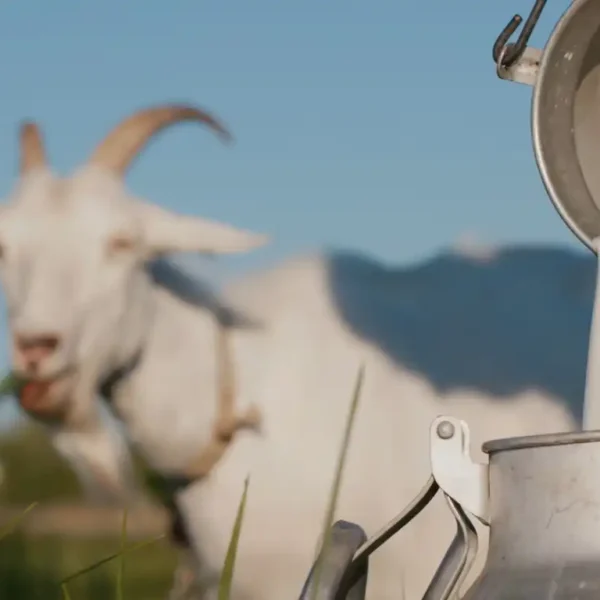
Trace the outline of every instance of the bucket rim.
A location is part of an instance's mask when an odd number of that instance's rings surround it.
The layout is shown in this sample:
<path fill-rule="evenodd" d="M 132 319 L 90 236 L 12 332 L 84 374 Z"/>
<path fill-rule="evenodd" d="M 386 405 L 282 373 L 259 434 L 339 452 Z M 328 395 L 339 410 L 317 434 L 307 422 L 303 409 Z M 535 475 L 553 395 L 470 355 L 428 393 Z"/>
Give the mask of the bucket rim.
<path fill-rule="evenodd" d="M 505 451 L 532 448 L 578 444 L 600 442 L 600 430 L 592 430 L 588 431 L 583 431 L 533 435 L 525 436 L 520 436 L 490 440 L 482 444 L 482 452 L 489 454 Z"/>

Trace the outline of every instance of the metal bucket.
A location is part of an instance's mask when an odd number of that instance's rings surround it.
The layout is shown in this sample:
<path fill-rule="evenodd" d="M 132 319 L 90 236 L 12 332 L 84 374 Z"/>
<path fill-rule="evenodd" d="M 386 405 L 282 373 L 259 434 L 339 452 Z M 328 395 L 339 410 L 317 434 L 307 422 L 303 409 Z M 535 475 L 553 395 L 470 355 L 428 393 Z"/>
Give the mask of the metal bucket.
<path fill-rule="evenodd" d="M 482 449 L 489 454 L 489 489 L 490 537 L 486 564 L 482 575 L 464 598 L 470 600 L 530 600 L 551 598 L 555 600 L 600 598 L 600 432 L 579 433 L 535 436 L 487 442 Z"/>

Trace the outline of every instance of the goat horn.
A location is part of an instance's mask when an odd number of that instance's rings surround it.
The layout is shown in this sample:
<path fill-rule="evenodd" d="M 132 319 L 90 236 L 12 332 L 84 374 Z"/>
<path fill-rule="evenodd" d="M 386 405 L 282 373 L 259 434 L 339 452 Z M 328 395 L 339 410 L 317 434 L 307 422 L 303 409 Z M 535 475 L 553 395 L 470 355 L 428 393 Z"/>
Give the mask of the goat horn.
<path fill-rule="evenodd" d="M 43 138 L 40 130 L 38 126 L 35 122 L 27 121 L 22 123 L 20 130 L 20 148 L 21 152 L 20 159 L 20 172 L 23 175 L 33 169 L 45 166 L 47 163 Z"/>
<path fill-rule="evenodd" d="M 122 176 L 143 148 L 150 140 L 152 136 L 168 126 L 183 121 L 198 121 L 206 124 L 226 141 L 229 141 L 232 137 L 228 130 L 213 117 L 203 110 L 187 105 L 178 105 L 174 104 L 154 107 L 141 110 L 117 124 L 113 129 L 96 148 L 90 159 L 90 163 L 109 169 Z"/>

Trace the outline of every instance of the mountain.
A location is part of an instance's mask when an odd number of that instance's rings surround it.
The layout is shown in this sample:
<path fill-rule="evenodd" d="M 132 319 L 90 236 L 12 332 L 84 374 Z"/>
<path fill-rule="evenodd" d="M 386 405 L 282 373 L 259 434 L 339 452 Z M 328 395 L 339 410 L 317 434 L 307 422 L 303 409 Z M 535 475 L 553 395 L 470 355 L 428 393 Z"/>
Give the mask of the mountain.
<path fill-rule="evenodd" d="M 447 251 L 410 267 L 390 268 L 363 255 L 337 251 L 323 255 L 331 297 L 344 321 L 354 333 L 380 348 L 399 366 L 421 374 L 442 393 L 459 389 L 480 390 L 502 397 L 533 388 L 547 392 L 566 404 L 578 419 L 581 412 L 595 280 L 596 260 L 592 254 L 558 247 L 524 246 L 493 249 L 488 252 Z"/>

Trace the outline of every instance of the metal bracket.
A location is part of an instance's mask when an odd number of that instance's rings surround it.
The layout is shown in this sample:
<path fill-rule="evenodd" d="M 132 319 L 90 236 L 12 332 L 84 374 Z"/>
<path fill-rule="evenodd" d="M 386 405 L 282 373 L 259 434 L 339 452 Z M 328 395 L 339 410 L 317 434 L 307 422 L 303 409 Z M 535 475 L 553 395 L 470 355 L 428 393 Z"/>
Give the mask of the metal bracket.
<path fill-rule="evenodd" d="M 542 56 L 543 50 L 531 47 L 527 47 L 519 59 L 508 66 L 504 66 L 502 62 L 502 53 L 496 65 L 497 74 L 499 78 L 530 86 L 534 86 L 536 82 Z"/>
<path fill-rule="evenodd" d="M 470 432 L 468 426 L 464 421 L 448 416 L 439 416 L 433 422 L 430 429 L 430 455 L 433 477 L 443 491 L 484 524 L 489 525 L 489 470 L 487 464 L 473 462 L 470 456 Z"/>

